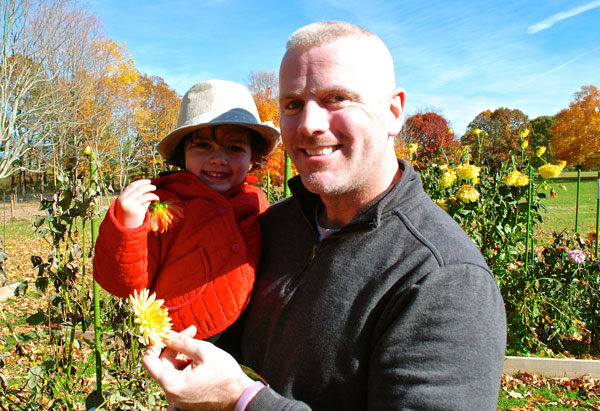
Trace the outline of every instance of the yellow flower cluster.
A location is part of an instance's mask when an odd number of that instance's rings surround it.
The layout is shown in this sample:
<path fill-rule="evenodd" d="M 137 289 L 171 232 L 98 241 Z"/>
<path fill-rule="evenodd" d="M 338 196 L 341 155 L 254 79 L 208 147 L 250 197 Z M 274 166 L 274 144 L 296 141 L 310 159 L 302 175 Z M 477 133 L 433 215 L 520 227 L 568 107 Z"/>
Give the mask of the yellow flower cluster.
<path fill-rule="evenodd" d="M 538 171 L 543 178 L 546 179 L 557 177 L 560 175 L 566 165 L 566 161 L 561 161 L 558 165 L 550 164 L 546 164 L 543 166 L 539 167 Z"/>
<path fill-rule="evenodd" d="M 539 146 L 536 151 L 536 155 L 537 157 L 541 157 L 546 151 L 546 147 L 544 146 Z"/>
<path fill-rule="evenodd" d="M 509 186 L 525 186 L 529 184 L 529 177 L 516 170 L 514 170 L 508 175 L 504 178 L 504 183 Z"/>
<path fill-rule="evenodd" d="M 408 144 L 407 150 L 408 154 L 413 154 L 417 151 L 418 147 L 418 144 L 414 143 L 409 145 Z"/>
<path fill-rule="evenodd" d="M 168 314 L 168 310 L 162 307 L 164 300 L 160 299 L 156 299 L 155 293 L 149 295 L 149 289 L 144 289 L 138 294 L 136 289 L 133 294 L 129 296 L 129 302 L 134 312 L 135 322 L 139 327 L 142 337 L 144 345 L 155 345 L 161 348 L 165 346 L 163 340 L 168 338 L 171 327 L 171 321 Z"/>
<path fill-rule="evenodd" d="M 458 191 L 457 196 L 461 201 L 466 202 L 474 202 L 478 200 L 480 196 L 480 193 L 471 185 L 465 184 L 460 187 Z"/>
<path fill-rule="evenodd" d="M 446 168 L 441 178 L 441 185 L 443 188 L 447 188 L 451 186 L 453 184 L 457 177 L 456 172 L 452 169 Z"/>
<path fill-rule="evenodd" d="M 441 208 L 445 211 L 447 211 L 447 204 L 446 199 L 437 199 L 433 201 Z"/>
<path fill-rule="evenodd" d="M 463 164 L 457 167 L 456 166 L 456 171 L 459 176 L 464 179 L 466 179 L 473 180 L 478 179 L 481 169 L 481 168 L 474 165 L 468 164 Z"/>

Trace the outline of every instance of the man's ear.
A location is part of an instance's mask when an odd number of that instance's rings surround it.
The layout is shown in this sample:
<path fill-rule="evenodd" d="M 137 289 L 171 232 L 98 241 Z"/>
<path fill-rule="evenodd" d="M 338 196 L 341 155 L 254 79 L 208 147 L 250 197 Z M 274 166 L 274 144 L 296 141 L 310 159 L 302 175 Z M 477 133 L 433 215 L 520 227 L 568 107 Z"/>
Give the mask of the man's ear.
<path fill-rule="evenodd" d="M 400 132 L 403 124 L 403 119 L 405 103 L 405 92 L 403 88 L 397 87 L 392 93 L 390 101 L 389 113 L 388 132 L 388 137 L 393 137 L 397 136 Z"/>

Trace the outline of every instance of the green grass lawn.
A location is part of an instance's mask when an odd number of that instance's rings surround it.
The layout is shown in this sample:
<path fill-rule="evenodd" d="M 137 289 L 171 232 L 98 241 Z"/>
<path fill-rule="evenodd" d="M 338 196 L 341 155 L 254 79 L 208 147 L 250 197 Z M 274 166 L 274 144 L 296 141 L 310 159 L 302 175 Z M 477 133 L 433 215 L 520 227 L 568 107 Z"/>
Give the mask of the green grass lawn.
<path fill-rule="evenodd" d="M 540 228 L 542 232 L 547 234 L 553 231 L 559 231 L 566 229 L 570 231 L 574 231 L 575 227 L 577 196 L 577 172 L 565 172 L 558 178 L 548 180 L 548 185 L 556 191 L 558 195 L 554 198 L 551 197 L 549 189 L 545 191 L 549 197 L 542 201 L 547 209 L 543 214 L 544 222 Z M 580 191 L 578 225 L 578 232 L 584 235 L 591 230 L 596 229 L 597 184 L 597 172 L 582 172 L 582 177 L 580 187 Z"/>

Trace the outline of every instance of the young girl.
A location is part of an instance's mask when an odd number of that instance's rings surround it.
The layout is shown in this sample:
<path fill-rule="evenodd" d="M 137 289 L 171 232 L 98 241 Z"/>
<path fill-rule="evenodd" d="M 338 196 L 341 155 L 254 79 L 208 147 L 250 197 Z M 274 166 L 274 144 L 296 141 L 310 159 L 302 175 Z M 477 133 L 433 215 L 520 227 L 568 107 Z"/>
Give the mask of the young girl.
<path fill-rule="evenodd" d="M 261 189 L 246 183 L 247 172 L 261 165 L 279 141 L 279 132 L 274 128 L 260 123 L 255 104 L 248 90 L 240 84 L 221 80 L 212 80 L 194 85 L 183 98 L 176 129 L 159 143 L 158 150 L 165 160 L 185 170 L 154 179 L 143 179 L 132 182 L 113 203 L 100 227 L 95 249 L 94 278 L 107 291 L 119 297 L 126 297 L 136 290 L 147 288 L 165 302 L 175 330 L 180 331 L 191 325 L 196 325 L 196 338 L 205 339 L 222 331 L 235 321 L 248 303 L 260 254 L 261 242 L 257 215 L 269 205 Z"/>

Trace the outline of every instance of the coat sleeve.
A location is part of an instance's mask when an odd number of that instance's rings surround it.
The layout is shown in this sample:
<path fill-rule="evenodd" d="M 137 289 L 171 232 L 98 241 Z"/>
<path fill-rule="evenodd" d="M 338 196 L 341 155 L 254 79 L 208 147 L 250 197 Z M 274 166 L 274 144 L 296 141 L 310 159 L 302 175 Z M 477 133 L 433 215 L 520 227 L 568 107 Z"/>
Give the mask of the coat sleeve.
<path fill-rule="evenodd" d="M 370 363 L 368 408 L 373 410 L 396 408 L 423 410 L 496 410 L 506 343 L 506 323 L 504 305 L 496 282 L 488 270 L 474 264 L 458 264 L 439 268 L 402 292 L 386 308 L 376 332 Z"/>
<path fill-rule="evenodd" d="M 149 288 L 156 271 L 156 261 L 159 250 L 158 240 L 149 235 L 149 214 L 146 212 L 146 217 L 142 225 L 135 229 L 129 229 L 120 224 L 115 215 L 116 199 L 111 205 L 104 219 L 99 228 L 99 233 L 95 247 L 95 253 L 93 265 L 94 269 L 94 278 L 102 288 L 114 295 L 125 298 L 137 289 Z"/>

